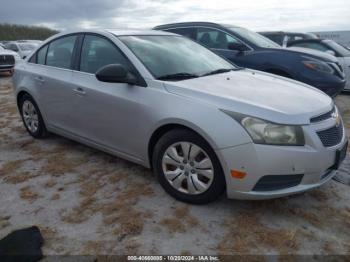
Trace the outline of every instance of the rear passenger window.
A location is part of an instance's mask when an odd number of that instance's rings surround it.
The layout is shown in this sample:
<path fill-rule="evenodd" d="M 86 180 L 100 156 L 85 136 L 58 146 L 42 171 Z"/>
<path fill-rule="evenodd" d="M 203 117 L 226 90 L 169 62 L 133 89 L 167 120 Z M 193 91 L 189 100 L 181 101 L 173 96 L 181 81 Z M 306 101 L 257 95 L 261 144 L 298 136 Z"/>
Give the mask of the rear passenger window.
<path fill-rule="evenodd" d="M 70 36 L 66 37 L 60 38 L 57 40 L 55 40 L 49 44 L 46 61 L 46 65 L 51 66 L 57 67 L 59 68 L 70 69 L 72 64 L 73 52 L 77 36 Z"/>
<path fill-rule="evenodd" d="M 37 52 L 37 64 L 45 65 L 46 55 L 48 47 L 48 45 L 47 45 L 43 47 Z"/>
<path fill-rule="evenodd" d="M 130 70 L 132 70 L 132 66 L 125 56 L 119 51 L 115 45 L 106 39 L 102 37 L 91 35 L 85 35 L 81 54 L 80 71 L 94 74 L 101 68 L 106 65 L 113 64 L 120 64 L 124 66 Z"/>

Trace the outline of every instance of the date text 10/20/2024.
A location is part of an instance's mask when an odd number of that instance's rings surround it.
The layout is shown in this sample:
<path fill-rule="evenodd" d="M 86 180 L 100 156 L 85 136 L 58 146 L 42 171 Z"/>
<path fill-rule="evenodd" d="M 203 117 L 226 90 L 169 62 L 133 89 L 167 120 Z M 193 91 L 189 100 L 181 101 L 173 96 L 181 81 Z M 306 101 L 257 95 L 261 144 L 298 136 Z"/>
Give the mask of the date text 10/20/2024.
<path fill-rule="evenodd" d="M 201 256 L 129 256 L 127 257 L 128 261 L 219 261 L 219 257 L 215 256 L 210 256 L 205 255 Z"/>

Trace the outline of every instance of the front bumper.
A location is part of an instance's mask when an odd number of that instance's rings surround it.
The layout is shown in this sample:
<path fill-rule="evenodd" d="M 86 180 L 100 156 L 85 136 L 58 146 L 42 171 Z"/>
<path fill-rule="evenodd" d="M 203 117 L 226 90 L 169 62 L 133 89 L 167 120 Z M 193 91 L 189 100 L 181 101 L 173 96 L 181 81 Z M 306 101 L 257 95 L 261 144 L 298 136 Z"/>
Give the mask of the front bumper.
<path fill-rule="evenodd" d="M 9 71 L 13 69 L 15 65 L 13 64 L 10 64 L 6 65 L 0 65 L 0 72 L 7 71 Z"/>
<path fill-rule="evenodd" d="M 239 199 L 267 199 L 285 196 L 309 190 L 325 183 L 335 176 L 337 171 L 333 169 L 336 159 L 336 152 L 345 146 L 347 141 L 347 137 L 344 126 L 343 136 L 340 143 L 331 147 L 325 147 L 315 132 L 326 129 L 334 125 L 334 120 L 330 119 L 325 121 L 303 127 L 306 142 L 306 146 L 280 146 L 262 145 L 250 143 L 223 149 L 216 151 L 219 157 L 225 174 L 228 198 Z M 268 191 L 262 191 L 256 190 L 256 185 L 263 177 L 270 176 L 274 176 L 279 177 L 295 175 L 296 176 L 302 174 L 302 178 L 299 184 L 287 188 Z M 246 173 L 246 178 L 240 179 L 231 177 L 231 170 L 238 170 Z"/>

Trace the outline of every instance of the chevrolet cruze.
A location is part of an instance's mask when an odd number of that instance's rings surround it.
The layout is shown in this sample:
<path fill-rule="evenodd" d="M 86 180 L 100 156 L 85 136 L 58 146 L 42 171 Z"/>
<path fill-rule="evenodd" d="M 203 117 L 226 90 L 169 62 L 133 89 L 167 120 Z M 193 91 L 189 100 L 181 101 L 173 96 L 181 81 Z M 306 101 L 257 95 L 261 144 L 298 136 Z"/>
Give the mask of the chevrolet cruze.
<path fill-rule="evenodd" d="M 311 86 L 278 76 L 234 66 L 208 49 L 184 37 L 170 33 L 157 31 L 74 31 L 54 36 L 41 45 L 31 56 L 16 66 L 14 78 L 15 90 L 19 111 L 28 132 L 35 138 L 45 137 L 50 131 L 153 169 L 164 189 L 172 196 L 182 201 L 198 204 L 210 202 L 226 191 L 229 198 L 246 199 L 263 199 L 283 196 L 315 188 L 330 180 L 345 157 L 347 148 L 347 139 L 341 118 L 331 98 Z"/>

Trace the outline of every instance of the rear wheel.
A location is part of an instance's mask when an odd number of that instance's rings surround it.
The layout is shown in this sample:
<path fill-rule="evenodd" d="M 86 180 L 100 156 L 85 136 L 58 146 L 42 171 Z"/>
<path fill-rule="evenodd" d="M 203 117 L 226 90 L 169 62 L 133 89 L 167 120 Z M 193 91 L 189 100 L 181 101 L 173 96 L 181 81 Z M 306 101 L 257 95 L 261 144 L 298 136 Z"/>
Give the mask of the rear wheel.
<path fill-rule="evenodd" d="M 34 100 L 30 95 L 26 94 L 25 94 L 20 98 L 19 107 L 20 113 L 25 127 L 30 135 L 36 138 L 41 138 L 46 137 L 48 133 L 46 129 L 45 125 L 38 107 Z"/>
<path fill-rule="evenodd" d="M 214 152 L 205 140 L 195 133 L 184 129 L 176 129 L 165 134 L 158 142 L 155 147 L 153 155 L 153 164 L 154 170 L 158 177 L 160 183 L 169 194 L 180 201 L 196 204 L 204 204 L 212 201 L 218 198 L 223 192 L 225 188 L 225 181 L 221 166 Z"/>

